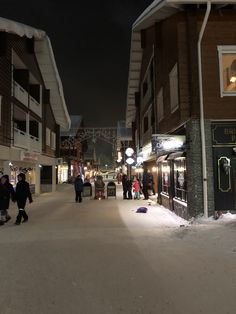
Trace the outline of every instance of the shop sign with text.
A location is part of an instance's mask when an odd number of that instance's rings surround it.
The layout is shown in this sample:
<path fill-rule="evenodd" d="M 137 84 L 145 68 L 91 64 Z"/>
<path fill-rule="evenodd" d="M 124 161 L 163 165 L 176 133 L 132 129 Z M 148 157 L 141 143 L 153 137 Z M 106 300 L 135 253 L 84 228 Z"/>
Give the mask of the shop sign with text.
<path fill-rule="evenodd" d="M 156 153 L 157 155 L 161 155 L 170 152 L 180 151 L 185 149 L 186 141 L 186 137 L 183 135 L 172 135 L 154 134 L 156 135 L 152 135 L 152 151 Z"/>

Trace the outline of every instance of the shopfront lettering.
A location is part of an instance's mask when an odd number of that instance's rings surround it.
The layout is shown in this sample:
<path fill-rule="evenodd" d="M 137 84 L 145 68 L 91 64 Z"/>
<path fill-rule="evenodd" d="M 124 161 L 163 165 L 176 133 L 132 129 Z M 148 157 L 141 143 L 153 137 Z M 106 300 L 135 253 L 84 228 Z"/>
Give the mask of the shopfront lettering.
<path fill-rule="evenodd" d="M 213 124 L 212 129 L 213 145 L 223 145 L 221 146 L 228 145 L 236 145 L 236 125 L 235 123 L 233 124 Z"/>

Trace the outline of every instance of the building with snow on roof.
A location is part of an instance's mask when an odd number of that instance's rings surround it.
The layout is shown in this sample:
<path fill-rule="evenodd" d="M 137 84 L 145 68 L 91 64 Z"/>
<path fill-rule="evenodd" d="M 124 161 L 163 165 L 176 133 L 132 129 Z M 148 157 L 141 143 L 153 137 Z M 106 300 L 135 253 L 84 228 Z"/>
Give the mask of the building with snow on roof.
<path fill-rule="evenodd" d="M 70 119 L 64 97 L 62 83 L 57 68 L 50 40 L 45 32 L 20 23 L 2 18 L 0 18 L 0 127 L 0 164 L 1 172 L 10 175 L 11 181 L 14 185 L 16 182 L 16 177 L 19 172 L 25 172 L 28 180 L 32 188 L 37 194 L 56 190 L 57 164 L 59 154 L 60 129 L 68 130 L 70 127 Z"/>
<path fill-rule="evenodd" d="M 134 130 L 137 154 L 144 162 L 144 166 L 149 172 L 153 171 L 158 191 L 158 202 L 174 211 L 181 216 L 188 218 L 202 214 L 206 216 L 220 210 L 236 210 L 236 50 L 236 0 L 214 0 L 210 1 L 194 0 L 155 0 L 141 15 L 133 24 L 132 31 L 127 100 L 126 119 L 127 126 L 134 125 Z"/>

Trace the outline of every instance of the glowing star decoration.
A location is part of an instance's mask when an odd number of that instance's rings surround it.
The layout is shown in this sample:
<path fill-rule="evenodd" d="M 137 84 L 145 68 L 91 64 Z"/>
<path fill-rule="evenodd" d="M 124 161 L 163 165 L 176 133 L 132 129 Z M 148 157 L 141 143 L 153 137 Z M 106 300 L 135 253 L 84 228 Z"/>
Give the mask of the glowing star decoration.
<path fill-rule="evenodd" d="M 131 148 L 127 148 L 125 152 L 126 156 L 130 157 L 134 154 L 134 150 Z"/>
<path fill-rule="evenodd" d="M 128 165 L 132 165 L 133 164 L 135 160 L 133 158 L 129 157 L 126 161 Z"/>

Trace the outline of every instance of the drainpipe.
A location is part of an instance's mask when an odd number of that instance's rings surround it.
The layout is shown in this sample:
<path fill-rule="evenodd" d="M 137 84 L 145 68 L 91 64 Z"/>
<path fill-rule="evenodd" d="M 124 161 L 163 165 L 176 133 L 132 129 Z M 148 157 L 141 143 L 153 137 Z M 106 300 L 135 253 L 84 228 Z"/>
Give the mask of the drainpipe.
<path fill-rule="evenodd" d="M 203 197 L 204 217 L 208 219 L 208 203 L 207 182 L 207 172 L 206 151 L 205 126 L 204 119 L 204 110 L 203 93 L 202 72 L 201 46 L 202 38 L 207 24 L 211 9 L 211 1 L 207 1 L 207 7 L 205 15 L 199 35 L 198 44 L 198 62 L 199 82 L 199 86 L 200 108 L 200 128 L 201 138 L 202 160 L 202 164 L 203 186 Z"/>

